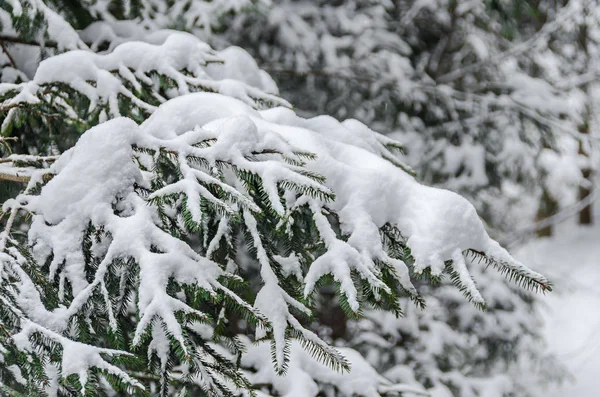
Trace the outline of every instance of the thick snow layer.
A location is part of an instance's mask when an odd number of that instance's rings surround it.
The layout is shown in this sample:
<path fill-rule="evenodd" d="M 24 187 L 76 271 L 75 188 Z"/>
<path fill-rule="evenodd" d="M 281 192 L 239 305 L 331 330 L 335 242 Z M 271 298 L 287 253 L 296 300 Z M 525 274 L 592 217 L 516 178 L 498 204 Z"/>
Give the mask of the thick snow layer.
<path fill-rule="evenodd" d="M 231 46 L 215 54 L 224 64 L 208 64 L 205 71 L 215 80 L 232 79 L 240 81 L 269 93 L 275 94 L 279 93 L 277 86 L 268 73 L 260 69 L 253 57 L 240 47 Z"/>
<path fill-rule="evenodd" d="M 324 176 L 326 186 L 336 194 L 334 202 L 326 205 L 338 214 L 343 232 L 349 235 L 347 243 L 339 240 L 333 235 L 327 222 L 321 222 L 319 211 L 315 211 L 315 221 L 329 249 L 328 253 L 314 263 L 306 277 L 305 294 L 309 293 L 316 282 L 323 274 L 331 273 L 340 281 L 352 307 L 357 310 L 356 292 L 350 283 L 344 284 L 352 268 L 379 288 L 387 288 L 377 280 L 377 270 L 373 260 L 392 262 L 396 267 L 399 280 L 407 290 L 413 290 L 406 265 L 398 260 L 393 260 L 384 253 L 378 229 L 387 223 L 398 226 L 408 240 L 418 272 L 430 267 L 434 274 L 441 274 L 445 260 L 461 258 L 463 250 L 474 249 L 506 262 L 514 262 L 510 255 L 488 236 L 474 209 L 465 199 L 450 191 L 431 188 L 419 184 L 409 175 L 381 157 L 389 153 L 382 142 L 377 141 L 377 134 L 358 122 L 352 120 L 341 123 L 330 117 L 322 116 L 307 120 L 297 116 L 290 109 L 278 108 L 257 112 L 238 100 L 208 93 L 198 93 L 174 99 L 164 105 L 142 126 L 152 134 L 180 134 L 199 125 L 208 130 L 219 130 L 231 117 L 243 115 L 265 136 L 277 134 L 299 149 L 317 154 L 317 159 L 307 164 L 308 168 Z M 540 274 L 526 270 L 532 277 L 545 280 Z M 310 201 L 305 197 L 299 200 L 298 205 Z"/>
<path fill-rule="evenodd" d="M 534 241 L 528 244 L 517 253 L 518 257 L 544 271 L 555 283 L 555 291 L 545 299 L 543 314 L 545 322 L 544 333 L 550 348 L 565 365 L 571 373 L 562 386 L 549 391 L 545 396 L 558 397 L 572 396 L 585 397 L 597 397 L 600 386 L 600 325 L 600 291 L 597 287 L 600 283 L 600 243 L 600 226 L 584 227 L 577 227 L 574 220 L 558 227 L 555 236 Z M 596 211 L 600 209 L 596 204 Z"/>
<path fill-rule="evenodd" d="M 46 85 L 65 84 L 89 99 L 90 109 L 108 104 L 107 115 L 111 118 L 120 116 L 119 97 L 127 98 L 144 113 L 151 113 L 157 108 L 152 103 L 167 101 L 158 92 L 156 74 L 174 81 L 175 87 L 165 93 L 167 97 L 184 95 L 194 91 L 210 91 L 236 98 L 250 105 L 259 107 L 260 101 L 285 106 L 292 106 L 284 100 L 267 92 L 277 93 L 276 85 L 265 72 L 261 70 L 247 53 L 239 48 L 232 48 L 216 53 L 205 43 L 190 34 L 166 30 L 149 34 L 144 41 L 131 41 L 123 43 L 107 54 L 98 54 L 85 50 L 70 51 L 47 59 L 40 63 L 32 81 L 20 84 L 0 84 L 0 92 L 18 90 L 18 94 L 5 103 L 6 106 L 21 103 L 38 103 Z M 142 85 L 151 86 L 154 91 L 151 99 L 141 97 Z"/>
<path fill-rule="evenodd" d="M 29 238 L 38 253 L 52 251 L 53 259 L 49 269 L 51 279 L 61 263 L 66 260 L 65 272 L 76 295 L 88 287 L 83 266 L 84 261 L 80 249 L 84 232 L 90 220 L 94 224 L 104 224 L 108 223 L 107 214 L 112 214 L 112 203 L 116 197 L 123 197 L 131 193 L 134 182 L 142 180 L 138 168 L 131 162 L 132 152 L 130 142 L 132 133 L 137 127 L 136 122 L 121 117 L 112 123 L 95 127 L 81 137 L 77 146 L 65 153 L 52 167 L 60 175 L 49 182 L 43 189 L 43 195 L 30 202 L 30 208 L 36 213 L 42 214 L 30 229 Z"/>
<path fill-rule="evenodd" d="M 166 287 L 170 277 L 183 284 L 195 284 L 210 293 L 222 288 L 217 279 L 224 273 L 217 264 L 201 256 L 185 243 L 162 230 L 154 209 L 134 192 L 134 184 L 146 185 L 142 173 L 133 159 L 132 146 L 139 139 L 140 129 L 136 123 L 126 118 L 118 118 L 88 130 L 73 148 L 64 154 L 51 168 L 57 175 L 42 190 L 40 196 L 22 196 L 21 202 L 27 201 L 26 207 L 35 214 L 29 234 L 34 254 L 39 263 L 44 263 L 51 254 L 50 279 L 58 273 L 63 287 L 66 282 L 72 287 L 73 298 L 69 305 L 58 308 L 51 313 L 45 310 L 33 288 L 21 288 L 20 299 L 29 317 L 55 332 L 64 332 L 68 327 L 70 317 L 79 312 L 97 290 L 104 296 L 111 327 L 117 326 L 105 285 L 105 277 L 113 260 L 120 258 L 134 258 L 140 267 L 137 306 L 140 317 L 133 344 L 137 344 L 143 332 L 156 318 L 162 321 L 171 336 L 184 345 L 181 327 L 175 316 L 176 312 L 193 313 L 204 316 L 181 301 L 167 294 Z M 93 280 L 88 282 L 85 275 L 83 253 L 81 249 L 84 233 L 90 224 L 100 227 L 111 236 Z M 165 364 L 164 348 L 157 342 L 151 345 Z M 58 293 L 62 301 L 64 292 L 62 287 Z M 97 366 L 94 360 L 88 366 Z"/>
<path fill-rule="evenodd" d="M 29 13 L 39 12 L 47 25 L 44 29 L 37 30 L 37 35 L 42 43 L 45 38 L 45 32 L 49 39 L 55 41 L 59 50 L 70 50 L 84 48 L 88 48 L 80 38 L 75 29 L 60 15 L 46 5 L 44 1 L 40 0 L 10 0 L 9 3 L 12 8 L 12 12 L 15 17 L 20 17 L 23 12 L 23 8 L 29 9 Z"/>

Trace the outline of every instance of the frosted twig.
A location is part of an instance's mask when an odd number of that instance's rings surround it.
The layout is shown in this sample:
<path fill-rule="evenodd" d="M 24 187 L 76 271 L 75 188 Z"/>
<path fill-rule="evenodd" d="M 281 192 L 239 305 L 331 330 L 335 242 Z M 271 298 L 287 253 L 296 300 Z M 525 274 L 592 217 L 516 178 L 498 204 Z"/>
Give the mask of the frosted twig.
<path fill-rule="evenodd" d="M 13 224 L 16 217 L 17 211 L 18 213 L 19 208 L 15 206 L 11 210 L 10 214 L 3 232 L 2 233 L 0 239 L 0 252 L 3 252 L 5 250 L 7 241 Z"/>

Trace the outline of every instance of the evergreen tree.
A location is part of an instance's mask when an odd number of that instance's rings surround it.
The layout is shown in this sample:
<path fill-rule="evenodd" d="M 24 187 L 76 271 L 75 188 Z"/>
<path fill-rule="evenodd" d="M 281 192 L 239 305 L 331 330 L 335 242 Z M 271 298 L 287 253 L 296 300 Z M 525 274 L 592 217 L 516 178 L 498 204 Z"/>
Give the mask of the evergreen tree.
<path fill-rule="evenodd" d="M 343 118 L 352 115 L 402 141 L 408 152 L 407 163 L 415 167 L 417 179 L 462 193 L 475 205 L 493 234 L 513 244 L 553 220 L 543 220 L 576 201 L 578 186 L 586 186 L 580 164 L 590 164 L 580 155 L 579 142 L 587 149 L 591 140 L 575 135 L 583 114 L 581 89 L 564 87 L 565 73 L 582 74 L 569 67 L 574 60 L 564 61 L 545 48 L 553 46 L 551 36 L 565 41 L 556 49 L 576 40 L 561 32 L 583 15 L 577 2 L 568 3 L 525 2 L 387 1 L 354 0 L 333 2 L 277 1 L 258 16 L 238 15 L 238 29 L 227 37 L 252 52 L 277 80 L 283 94 L 307 116 L 324 112 Z M 546 382 L 548 370 L 558 379 L 558 364 L 544 353 L 544 347 L 524 341 L 540 339 L 535 299 L 518 295 L 513 305 L 492 305 L 482 326 L 476 315 L 463 317 L 471 308 L 448 296 L 449 279 L 430 291 L 430 305 L 441 307 L 437 318 L 411 310 L 385 330 L 379 312 L 365 311 L 366 318 L 355 324 L 339 325 L 339 315 L 329 308 L 336 298 L 325 299 L 320 309 L 330 329 L 324 333 L 340 343 L 353 345 L 366 354 L 374 345 L 382 347 L 384 357 L 369 361 L 381 372 L 401 367 L 410 369 L 394 379 L 406 381 L 417 379 L 435 394 L 462 396 L 483 395 L 493 385 L 505 395 L 525 395 L 524 385 L 531 381 L 529 371 L 538 372 L 536 387 L 527 386 L 531 395 Z M 435 340 L 451 323 L 454 331 L 434 355 L 420 340 Z M 487 273 L 479 275 L 490 290 L 508 292 L 511 286 Z M 498 386 L 497 379 L 528 373 L 518 380 Z M 495 330 L 521 329 L 523 334 L 495 334 Z M 448 352 L 459 352 L 460 357 L 447 361 Z M 544 222 L 530 228 L 536 217 Z M 481 347 L 466 347 L 476 340 Z M 383 342 L 391 337 L 395 343 Z"/>
<path fill-rule="evenodd" d="M 404 142 L 409 162 L 423 182 L 459 192 L 474 204 L 494 235 L 506 241 L 514 240 L 514 230 L 527 228 L 534 220 L 540 198 L 546 194 L 555 208 L 542 209 L 542 218 L 574 202 L 579 185 L 586 183 L 578 165 L 583 161 L 576 148 L 580 139 L 572 134 L 580 123 L 585 109 L 580 100 L 581 90 L 556 85 L 555 60 L 563 68 L 569 65 L 543 49 L 551 36 L 559 37 L 563 26 L 570 26 L 582 14 L 576 1 L 561 9 L 561 2 L 489 1 L 464 4 L 454 0 L 412 1 L 347 0 L 338 2 L 278 1 L 261 13 L 240 14 L 228 39 L 248 49 L 277 80 L 283 95 L 305 115 L 325 113 L 341 118 L 352 116 Z M 567 168 L 569 172 L 557 173 L 556 168 Z M 558 196 L 555 186 L 565 191 Z"/>
<path fill-rule="evenodd" d="M 7 395 L 199 395 L 227 395 L 251 392 L 252 385 L 280 395 L 300 386 L 297 392 L 315 396 L 320 387 L 348 396 L 407 391 L 421 393 L 422 389 L 389 382 L 351 349 L 335 349 L 309 329 L 323 287 L 333 287 L 342 310 L 357 319 L 365 308 L 379 308 L 395 315 L 402 314 L 401 297 L 423 307 L 419 279 L 438 281 L 445 273 L 478 309 L 487 306 L 469 271 L 465 256 L 475 256 L 531 290 L 550 291 L 549 282 L 514 259 L 488 236 L 472 205 L 458 195 L 418 184 L 398 155 L 400 145 L 353 119 L 339 122 L 327 115 L 308 119 L 297 116 L 277 94 L 274 83 L 242 49 L 230 48 L 217 52 L 191 34 L 150 29 L 141 41 L 110 37 L 109 44 L 88 42 L 91 29 L 119 24 L 110 20 L 131 17 L 115 2 L 76 3 L 9 0 L 1 3 L 4 26 L 15 46 L 33 46 L 45 59 L 27 73 L 19 68 L 32 52 L 3 51 L 9 62 L 1 84 L 3 145 L 20 138 L 14 153 L 0 159 L 0 180 L 19 184 L 23 191 L 3 203 L 3 231 L 0 235 L 0 388 Z"/>
<path fill-rule="evenodd" d="M 542 396 L 564 377 L 564 369 L 554 356 L 547 353 L 545 343 L 538 335 L 542 324 L 539 314 L 531 310 L 535 297 L 531 294 L 505 282 L 501 276 L 489 269 L 478 267 L 475 259 L 473 273 L 488 304 L 485 313 L 464 303 L 460 292 L 450 283 L 443 283 L 433 289 L 427 289 L 426 310 L 405 304 L 406 311 L 403 317 L 398 318 L 380 310 L 367 310 L 363 318 L 348 323 L 349 345 L 362 353 L 369 363 L 391 381 L 411 385 L 424 385 L 431 396 Z"/>

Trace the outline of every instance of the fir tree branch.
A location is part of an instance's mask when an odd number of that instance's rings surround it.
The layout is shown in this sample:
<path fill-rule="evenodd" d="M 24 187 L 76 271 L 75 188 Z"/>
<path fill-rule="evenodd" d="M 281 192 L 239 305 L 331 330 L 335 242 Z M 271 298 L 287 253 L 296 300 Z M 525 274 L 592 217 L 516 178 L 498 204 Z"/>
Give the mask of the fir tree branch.
<path fill-rule="evenodd" d="M 471 255 L 475 259 L 478 261 L 483 261 L 487 266 L 491 266 L 512 281 L 522 286 L 534 291 L 549 292 L 553 290 L 551 283 L 544 279 L 538 279 L 515 265 L 489 256 L 484 252 L 472 249 L 465 250 L 465 256 Z"/>

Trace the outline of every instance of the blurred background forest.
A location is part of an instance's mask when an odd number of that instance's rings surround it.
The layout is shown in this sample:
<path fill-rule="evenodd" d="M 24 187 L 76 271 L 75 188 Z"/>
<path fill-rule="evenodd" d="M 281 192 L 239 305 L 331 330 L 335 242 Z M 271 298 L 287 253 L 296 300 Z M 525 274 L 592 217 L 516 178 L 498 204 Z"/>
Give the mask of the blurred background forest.
<path fill-rule="evenodd" d="M 427 311 L 408 305 L 402 318 L 378 311 L 366 311 L 362 318 L 346 319 L 333 293 L 325 293 L 314 328 L 322 338 L 337 345 L 354 347 L 381 374 L 392 381 L 424 386 L 433 396 L 482 397 L 556 395 L 595 396 L 591 388 L 568 392 L 569 382 L 578 379 L 580 372 L 600 373 L 599 363 L 587 358 L 598 355 L 598 284 L 600 271 L 595 250 L 600 233 L 594 226 L 599 143 L 600 75 L 600 2 L 596 0 L 217 0 L 131 0 L 127 1 L 63 0 L 0 0 L 1 82 L 17 83 L 33 79 L 40 61 L 55 54 L 78 48 L 106 54 L 123 42 L 151 40 L 151 34 L 169 29 L 188 32 L 220 51 L 220 58 L 240 56 L 232 46 L 239 46 L 250 54 L 247 65 L 258 64 L 270 77 L 241 67 L 232 72 L 241 80 L 288 100 L 300 115 L 311 118 L 326 113 L 340 120 L 353 118 L 401 142 L 417 180 L 460 193 L 476 207 L 491 236 L 521 255 L 531 266 L 547 273 L 557 287 L 551 300 L 519 289 L 500 275 L 482 268 L 472 268 L 489 306 L 486 313 L 475 308 L 447 281 L 428 288 Z M 84 126 L 56 130 L 53 138 L 39 144 L 34 127 L 23 126 L 15 135 L 20 138 L 13 150 L 26 154 L 33 145 L 49 155 L 61 153 Z M 0 202 L 17 190 L 19 183 L 2 181 Z M 578 356 L 578 347 L 588 350 L 585 362 L 574 365 L 563 354 Z M 600 381 L 587 377 L 588 386 L 600 388 Z M 580 322 L 581 326 L 568 330 L 560 324 Z M 68 23 L 63 26 L 53 20 L 59 17 Z M 0 121 L 8 119 L 5 108 Z M 3 136 L 14 134 L 2 128 Z M 560 340 L 571 340 L 557 347 Z"/>

